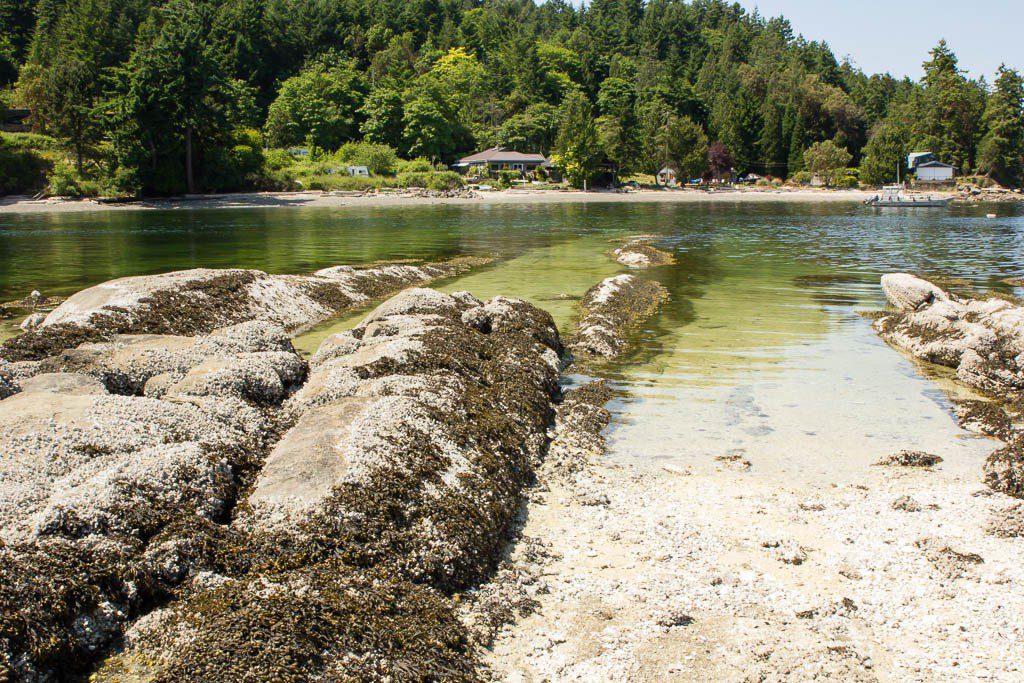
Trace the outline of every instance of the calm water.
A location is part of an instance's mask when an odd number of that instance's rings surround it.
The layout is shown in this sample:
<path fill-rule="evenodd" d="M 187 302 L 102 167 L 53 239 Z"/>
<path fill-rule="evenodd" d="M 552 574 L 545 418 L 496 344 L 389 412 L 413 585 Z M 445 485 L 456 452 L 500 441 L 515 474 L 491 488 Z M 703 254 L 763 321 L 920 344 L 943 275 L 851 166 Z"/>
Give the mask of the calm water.
<path fill-rule="evenodd" d="M 562 329 L 570 331 L 577 298 L 592 284 L 622 269 L 607 256 L 614 239 L 639 234 L 656 235 L 661 246 L 675 252 L 678 264 L 648 272 L 668 287 L 673 299 L 649 326 L 637 332 L 636 353 L 603 369 L 623 392 L 614 405 L 613 449 L 617 456 L 711 468 L 717 455 L 738 454 L 756 462 L 755 472 L 811 475 L 822 454 L 829 455 L 823 469 L 863 468 L 863 461 L 902 447 L 924 448 L 970 465 L 992 446 L 963 436 L 950 418 L 946 394 L 903 357 L 879 342 L 859 312 L 882 306 L 878 276 L 896 270 L 946 274 L 980 287 L 1013 291 L 1002 279 L 1024 275 L 1024 213 L 1017 207 L 966 207 L 943 211 L 878 211 L 855 205 L 729 205 L 606 204 L 355 209 L 260 209 L 44 215 L 0 215 L 0 301 L 20 298 L 33 289 L 63 295 L 110 278 L 192 267 L 252 267 L 279 273 L 308 271 L 328 265 L 395 259 L 435 259 L 462 254 L 488 254 L 499 259 L 491 266 L 438 285 L 448 291 L 467 289 L 484 298 L 498 293 L 526 297 L 552 312 Z M 327 333 L 353 324 L 353 316 L 326 324 L 296 342 L 304 351 L 312 350 Z"/>

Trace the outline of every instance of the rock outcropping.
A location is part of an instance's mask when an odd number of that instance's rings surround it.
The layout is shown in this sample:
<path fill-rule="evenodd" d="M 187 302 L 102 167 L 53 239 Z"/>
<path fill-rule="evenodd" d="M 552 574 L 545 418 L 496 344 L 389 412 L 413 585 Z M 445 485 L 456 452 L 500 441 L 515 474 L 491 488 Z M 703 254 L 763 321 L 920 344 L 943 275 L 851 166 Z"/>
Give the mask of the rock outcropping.
<path fill-rule="evenodd" d="M 18 383 L 19 392 L 0 402 L 0 420 L 15 455 L 4 462 L 17 477 L 54 453 L 55 460 L 0 507 L 6 544 L 0 547 L 0 604 L 12 617 L 0 623 L 0 661 L 16 681 L 76 674 L 123 637 L 124 651 L 103 661 L 94 680 L 475 680 L 478 674 L 471 640 L 458 618 L 454 594 L 484 579 L 495 565 L 533 471 L 545 451 L 559 393 L 560 338 L 550 316 L 522 301 L 500 297 L 482 303 L 471 296 L 413 288 L 384 303 L 353 330 L 327 338 L 313 359 L 305 382 L 271 331 L 240 326 L 205 337 L 118 337 L 49 359 L 40 373 Z M 278 370 L 278 385 L 268 381 L 267 368 Z"/>
<path fill-rule="evenodd" d="M 336 266 L 308 275 L 272 275 L 256 270 L 229 269 L 225 270 L 197 269 L 118 279 L 78 292 L 48 314 L 42 324 L 0 345 L 0 357 L 10 360 L 38 360 L 89 341 L 105 340 L 115 334 L 136 334 L 203 335 L 222 327 L 250 321 L 270 322 L 292 333 L 366 301 L 412 286 L 459 273 L 486 260 L 466 257 L 445 262 L 420 265 L 385 265 L 363 268 Z"/>
<path fill-rule="evenodd" d="M 581 301 L 581 316 L 576 334 L 569 343 L 569 347 L 577 358 L 599 357 L 610 358 L 621 354 L 626 346 L 625 334 L 632 327 L 651 315 L 668 296 L 667 290 L 659 283 L 627 274 L 607 278 L 587 291 Z"/>
<path fill-rule="evenodd" d="M 629 268 L 642 269 L 673 264 L 675 260 L 672 254 L 652 246 L 642 239 L 637 239 L 615 249 L 613 253 L 619 263 Z"/>
<path fill-rule="evenodd" d="M 249 474 L 262 460 L 276 430 L 275 408 L 304 376 L 306 368 L 281 329 L 265 323 L 248 323 L 214 333 L 213 341 L 147 336 L 145 354 L 121 338 L 82 352 L 90 360 L 65 369 L 60 362 L 5 364 L 3 370 L 13 391 L 0 404 L 0 669 L 12 680 L 56 680 L 79 674 L 119 638 L 129 622 L 177 592 L 195 575 L 212 539 L 222 532 Z M 151 378 L 167 378 L 162 391 L 140 396 Z M 210 356 L 184 349 L 215 348 L 216 370 L 210 370 Z"/>
<path fill-rule="evenodd" d="M 1024 395 L 1024 308 L 1000 297 L 981 300 L 965 299 L 944 291 L 934 284 L 908 274 L 893 274 L 882 277 L 882 286 L 894 311 L 877 319 L 875 327 L 885 340 L 923 360 L 955 369 L 959 380 L 1003 402 L 1018 403 Z M 1016 497 L 1024 497 L 1024 435 L 999 408 L 999 417 L 985 417 L 985 430 L 1007 441 L 1008 445 L 991 455 L 984 466 L 986 482 L 994 489 Z M 982 414 L 973 406 L 967 419 L 976 422 Z"/>

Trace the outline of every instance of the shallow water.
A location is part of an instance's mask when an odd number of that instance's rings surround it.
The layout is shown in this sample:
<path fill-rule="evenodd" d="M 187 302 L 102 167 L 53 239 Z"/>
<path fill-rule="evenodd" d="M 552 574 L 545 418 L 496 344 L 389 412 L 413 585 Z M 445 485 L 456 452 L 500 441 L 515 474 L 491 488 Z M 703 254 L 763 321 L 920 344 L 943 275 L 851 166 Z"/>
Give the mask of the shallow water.
<path fill-rule="evenodd" d="M 992 444 L 963 435 L 951 418 L 947 396 L 908 359 L 880 343 L 861 312 L 883 306 L 878 276 L 897 269 L 963 278 L 963 285 L 1014 291 L 1003 279 L 1024 275 L 1024 212 L 1018 207 L 964 207 L 938 211 L 866 209 L 856 204 L 732 205 L 606 204 L 572 205 L 423 207 L 366 209 L 196 210 L 53 215 L 0 215 L 0 301 L 18 298 L 37 288 L 47 294 L 66 294 L 109 278 L 191 267 L 253 267 L 275 272 L 304 272 L 328 265 L 398 259 L 435 259 L 462 254 L 487 254 L 497 259 L 492 265 L 436 285 L 446 291 L 466 289 L 481 297 L 503 294 L 527 298 L 552 312 L 562 331 L 571 331 L 577 300 L 591 284 L 623 270 L 608 256 L 615 238 L 650 233 L 677 256 L 677 264 L 646 272 L 666 285 L 673 297 L 657 317 L 635 334 L 635 353 L 602 368 L 622 394 L 612 405 L 616 420 L 610 433 L 614 457 L 702 469 L 723 466 L 715 457 L 736 456 L 752 461 L 754 474 L 820 478 L 855 468 L 899 448 L 921 448 L 945 456 L 949 467 L 974 468 Z M 326 323 L 296 341 L 301 350 L 311 352 L 326 335 L 356 323 L 362 312 Z"/>

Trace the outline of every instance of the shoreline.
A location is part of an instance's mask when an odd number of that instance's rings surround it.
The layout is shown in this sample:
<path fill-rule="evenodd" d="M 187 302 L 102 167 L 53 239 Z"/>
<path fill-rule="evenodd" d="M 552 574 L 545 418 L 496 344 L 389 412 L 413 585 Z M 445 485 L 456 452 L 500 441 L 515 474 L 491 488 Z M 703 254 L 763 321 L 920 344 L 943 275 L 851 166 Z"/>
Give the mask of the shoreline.
<path fill-rule="evenodd" d="M 877 192 L 857 190 L 788 189 L 740 189 L 725 191 L 678 190 L 670 191 L 644 190 L 629 192 L 594 191 L 510 190 L 481 193 L 474 197 L 419 196 L 409 193 L 382 194 L 353 196 L 312 191 L 297 192 L 234 193 L 183 198 L 152 199 L 114 204 L 103 204 L 90 199 L 47 199 L 35 200 L 25 197 L 0 197 L 0 214 L 33 213 L 79 213 L 142 210 L 275 208 L 344 208 L 404 206 L 553 204 L 576 203 L 706 203 L 761 202 L 803 203 L 820 202 L 861 202 Z"/>

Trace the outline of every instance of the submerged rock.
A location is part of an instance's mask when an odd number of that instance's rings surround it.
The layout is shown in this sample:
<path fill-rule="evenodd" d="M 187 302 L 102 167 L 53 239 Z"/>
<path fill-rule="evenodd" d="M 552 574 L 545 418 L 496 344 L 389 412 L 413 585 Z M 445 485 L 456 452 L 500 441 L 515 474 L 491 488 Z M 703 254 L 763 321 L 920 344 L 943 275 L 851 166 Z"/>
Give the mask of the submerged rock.
<path fill-rule="evenodd" d="M 585 358 L 594 356 L 609 358 L 619 355 L 626 346 L 625 334 L 627 330 L 652 314 L 668 295 L 667 290 L 658 283 L 627 274 L 606 278 L 586 292 L 581 302 L 581 316 L 576 335 L 568 344 L 574 355 Z"/>
<path fill-rule="evenodd" d="M 89 341 L 105 340 L 116 334 L 202 335 L 222 327 L 249 321 L 268 322 L 293 332 L 368 300 L 412 285 L 455 274 L 485 260 L 472 258 L 460 258 L 445 262 L 420 265 L 385 265 L 358 269 L 340 266 L 321 270 L 311 275 L 272 275 L 256 270 L 229 269 L 225 270 L 197 269 L 113 280 L 79 292 L 54 309 L 38 327 L 6 342 L 0 347 L 0 356 L 12 360 L 38 360 Z"/>
<path fill-rule="evenodd" d="M 382 304 L 354 329 L 326 339 L 312 359 L 308 383 L 285 404 L 291 427 L 273 449 L 236 516 L 225 579 L 153 617 L 130 633 L 125 651 L 105 664 L 96 680 L 117 680 L 120 672 L 131 671 L 137 680 L 386 680 L 476 680 L 470 640 L 456 618 L 456 605 L 444 596 L 477 582 L 495 566 L 535 463 L 544 451 L 556 396 L 560 345 L 552 318 L 525 302 L 498 297 L 484 304 L 471 297 L 414 288 Z"/>
<path fill-rule="evenodd" d="M 675 262 L 674 256 L 670 253 L 656 248 L 641 240 L 636 240 L 617 248 L 613 252 L 618 262 L 626 267 L 640 269 L 668 265 Z"/>

